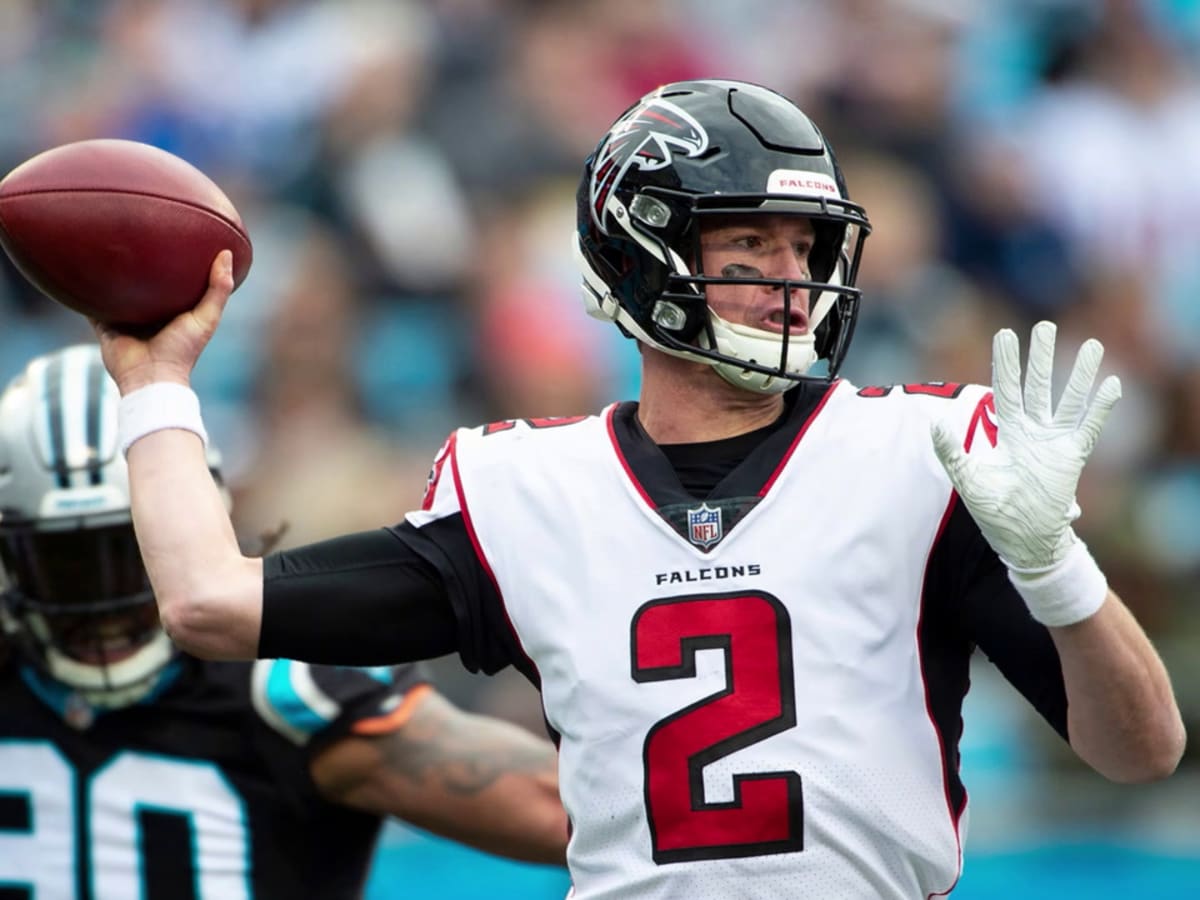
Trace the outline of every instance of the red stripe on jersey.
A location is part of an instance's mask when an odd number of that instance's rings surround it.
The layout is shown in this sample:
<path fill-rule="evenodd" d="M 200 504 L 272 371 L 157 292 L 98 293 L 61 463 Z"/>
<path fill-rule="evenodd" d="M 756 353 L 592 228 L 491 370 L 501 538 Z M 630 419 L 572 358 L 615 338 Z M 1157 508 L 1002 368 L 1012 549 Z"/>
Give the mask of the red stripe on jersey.
<path fill-rule="evenodd" d="M 540 685 L 541 677 L 536 665 L 529 656 L 511 619 L 497 578 L 484 552 L 471 516 L 462 483 L 457 456 L 457 444 L 455 440 L 447 455 L 450 460 L 454 483 L 464 524 L 476 556 L 496 591 L 506 623 L 522 655 L 532 671 L 536 674 Z"/>
<path fill-rule="evenodd" d="M 973 444 L 976 434 L 981 430 L 992 447 L 997 446 L 998 434 L 998 426 L 996 421 L 994 397 L 993 392 L 988 392 L 980 400 L 975 409 L 969 422 L 963 446 L 963 451 L 969 453 Z"/>
<path fill-rule="evenodd" d="M 453 432 L 448 438 L 438 455 L 435 459 L 428 477 L 420 508 L 423 512 L 431 510 L 444 465 L 445 461 L 453 451 L 457 437 L 457 432 Z"/>
<path fill-rule="evenodd" d="M 635 488 L 642 499 L 651 510 L 657 511 L 657 507 L 634 473 L 628 461 L 622 451 L 615 432 L 614 419 L 618 404 L 614 403 L 607 408 L 605 417 L 607 433 L 614 451 L 629 481 Z"/>
<path fill-rule="evenodd" d="M 940 756 L 943 762 L 943 787 L 946 804 L 955 836 L 958 861 L 958 870 L 951 885 L 944 890 L 930 893 L 927 899 L 937 896 L 945 896 L 953 890 L 961 876 L 962 868 L 962 841 L 959 827 L 961 815 L 967 804 L 967 793 L 964 785 L 962 807 L 956 810 L 953 805 L 950 793 L 950 782 L 951 774 L 946 767 L 947 754 L 943 735 L 937 724 L 930 701 L 928 684 L 925 680 L 925 667 L 921 664 L 920 669 L 923 684 L 926 713 L 938 742 Z M 923 587 L 927 582 L 930 561 L 934 550 L 939 544 L 958 501 L 958 495 L 952 491 L 934 538 L 930 545 L 922 581 Z M 920 610 L 917 620 L 915 638 L 919 657 L 921 650 L 921 641 L 920 636 L 925 610 L 924 596 L 922 596 Z"/>
<path fill-rule="evenodd" d="M 758 496 L 765 497 L 778 479 L 804 435 L 823 409 L 842 380 L 838 379 L 832 383 L 797 433 L 792 443 L 784 454 L 777 467 L 760 490 Z"/>

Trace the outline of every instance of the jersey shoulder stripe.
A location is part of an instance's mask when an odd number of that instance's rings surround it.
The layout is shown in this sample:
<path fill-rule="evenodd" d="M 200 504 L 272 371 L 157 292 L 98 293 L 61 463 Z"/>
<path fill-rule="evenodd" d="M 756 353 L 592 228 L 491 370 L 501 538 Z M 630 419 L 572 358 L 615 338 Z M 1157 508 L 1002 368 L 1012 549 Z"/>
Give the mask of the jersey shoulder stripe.
<path fill-rule="evenodd" d="M 998 429 L 993 394 L 990 387 L 978 384 L 941 382 L 896 385 L 857 387 L 847 384 L 849 389 L 839 393 L 851 419 L 878 431 L 885 445 L 902 434 L 911 434 L 934 456 L 928 430 L 936 421 L 959 437 L 965 452 L 984 452 L 996 446 Z"/>
<path fill-rule="evenodd" d="M 593 452 L 587 440 L 580 442 L 580 435 L 606 434 L 611 405 L 597 415 L 506 420 L 480 426 L 460 428 L 450 434 L 434 458 L 420 508 L 408 513 L 405 518 L 413 527 L 420 528 L 432 522 L 462 512 L 462 478 L 459 460 L 467 456 L 477 481 L 485 482 L 499 471 L 510 474 L 515 470 L 543 471 L 573 456 L 581 447 Z"/>

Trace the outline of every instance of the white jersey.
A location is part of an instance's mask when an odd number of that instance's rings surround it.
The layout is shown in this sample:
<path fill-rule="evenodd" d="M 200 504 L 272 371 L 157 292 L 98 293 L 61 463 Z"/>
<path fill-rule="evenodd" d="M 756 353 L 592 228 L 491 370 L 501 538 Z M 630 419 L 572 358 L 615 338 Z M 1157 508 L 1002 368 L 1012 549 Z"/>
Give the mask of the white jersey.
<path fill-rule="evenodd" d="M 493 581 L 518 648 L 515 661 L 540 685 L 547 721 L 559 737 L 561 794 L 573 826 L 569 860 L 575 898 L 922 898 L 950 891 L 959 876 L 967 799 L 956 774 L 959 718 L 972 642 L 931 609 L 930 593 L 947 596 L 946 608 L 967 585 L 969 562 L 957 548 L 938 549 L 955 510 L 965 516 L 930 445 L 929 422 L 949 417 L 972 452 L 988 452 L 996 437 L 990 395 L 983 387 L 944 385 L 862 389 L 840 381 L 804 404 L 702 502 L 685 495 L 664 457 L 636 425 L 633 403 L 616 406 L 593 418 L 512 422 L 456 432 L 437 461 L 424 509 L 407 517 L 419 529 L 460 513 L 480 563 Z"/>

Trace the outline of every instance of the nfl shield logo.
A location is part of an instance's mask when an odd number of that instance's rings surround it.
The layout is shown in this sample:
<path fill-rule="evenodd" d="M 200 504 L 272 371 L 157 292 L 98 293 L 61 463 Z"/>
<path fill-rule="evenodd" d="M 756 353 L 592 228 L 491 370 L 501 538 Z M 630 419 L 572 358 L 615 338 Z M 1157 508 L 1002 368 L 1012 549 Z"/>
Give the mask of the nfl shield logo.
<path fill-rule="evenodd" d="M 701 507 L 687 510 L 687 518 L 690 541 L 703 549 L 707 549 L 721 540 L 723 535 L 722 520 L 722 510 L 718 508 L 710 508 L 704 502 Z"/>

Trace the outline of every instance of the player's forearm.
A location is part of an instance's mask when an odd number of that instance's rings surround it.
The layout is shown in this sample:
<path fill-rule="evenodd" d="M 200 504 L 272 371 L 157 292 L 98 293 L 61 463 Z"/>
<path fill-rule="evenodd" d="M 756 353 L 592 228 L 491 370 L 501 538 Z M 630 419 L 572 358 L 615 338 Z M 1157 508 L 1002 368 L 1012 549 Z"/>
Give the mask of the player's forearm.
<path fill-rule="evenodd" d="M 1060 656 L 1068 698 L 1068 726 L 1072 747 L 1085 762 L 1114 782 L 1140 782 L 1166 777 L 1174 771 L 1184 750 L 1185 731 L 1165 667 L 1144 632 L 1119 598 L 1111 592 L 1099 612 L 1076 624 L 1050 629 Z"/>
<path fill-rule="evenodd" d="M 567 821 L 558 792 L 557 755 L 551 743 L 509 723 L 456 710 L 439 698 L 433 698 L 411 722 L 406 736 L 383 745 L 390 775 L 389 812 L 426 829 L 495 854 L 535 862 L 564 864 L 568 832 Z"/>
<path fill-rule="evenodd" d="M 565 866 L 568 834 L 567 820 L 560 801 L 553 757 L 541 771 L 530 773 L 509 773 L 500 777 L 495 784 L 482 792 L 474 814 L 456 818 L 430 816 L 423 825 L 435 832 L 494 854 L 525 861 Z"/>
<path fill-rule="evenodd" d="M 566 815 L 558 795 L 557 755 L 551 743 L 505 721 L 463 712 L 432 691 L 422 698 L 409 720 L 395 732 L 369 739 L 353 737 L 330 747 L 314 761 L 313 777 L 327 799 L 380 815 L 391 815 L 440 835 L 498 854 L 527 861 L 564 864 L 568 832 Z"/>
<path fill-rule="evenodd" d="M 486 737 L 493 758 L 490 765 L 504 764 L 509 767 L 479 795 L 488 821 L 479 823 L 482 829 L 477 845 L 491 852 L 529 861 L 565 865 L 568 824 L 559 793 L 557 753 L 550 743 L 506 722 L 476 716 L 472 718 L 474 732 Z M 487 773 L 487 766 L 478 766 L 475 774 Z M 460 786 L 469 788 L 469 777 Z"/>
<path fill-rule="evenodd" d="M 243 557 L 219 491 L 209 472 L 201 440 L 190 432 L 169 428 L 146 436 L 131 445 L 128 455 L 133 516 L 139 544 L 167 632 L 181 648 L 200 657 L 224 659 L 253 658 L 256 652 L 261 614 L 261 561 Z"/>

